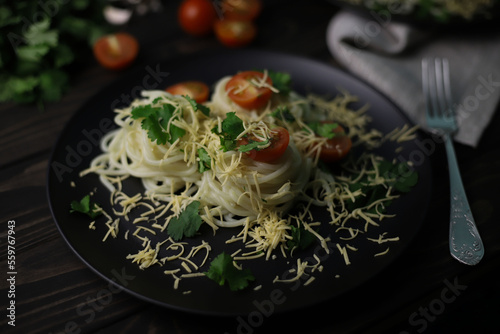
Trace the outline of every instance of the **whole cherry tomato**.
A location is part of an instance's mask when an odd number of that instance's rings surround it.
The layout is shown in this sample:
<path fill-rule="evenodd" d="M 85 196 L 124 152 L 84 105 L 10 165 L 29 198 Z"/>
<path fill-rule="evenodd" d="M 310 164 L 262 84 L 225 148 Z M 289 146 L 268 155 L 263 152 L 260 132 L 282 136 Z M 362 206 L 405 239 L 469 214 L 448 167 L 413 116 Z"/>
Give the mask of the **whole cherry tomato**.
<path fill-rule="evenodd" d="M 217 16 L 213 3 L 209 0 L 184 0 L 180 5 L 178 12 L 178 20 L 181 27 L 185 32 L 195 36 L 200 36 L 207 35 L 213 31 L 213 26 Z"/>
<path fill-rule="evenodd" d="M 270 145 L 263 149 L 254 149 L 247 152 L 248 156 L 252 159 L 256 161 L 263 162 L 271 162 L 276 160 L 282 156 L 285 152 L 289 144 L 290 137 L 288 130 L 282 127 L 276 127 L 271 130 L 272 137 L 270 139 Z M 243 137 L 238 144 L 243 145 L 249 144 L 251 140 L 255 139 L 251 137 Z"/>
<path fill-rule="evenodd" d="M 225 19 L 221 20 L 216 20 L 214 27 L 215 34 L 217 38 L 223 45 L 234 48 L 241 47 L 247 45 L 252 42 L 256 35 L 257 31 L 255 24 L 251 21 L 247 20 L 242 20 Z"/>
<path fill-rule="evenodd" d="M 193 99 L 198 103 L 202 103 L 208 100 L 209 94 L 209 89 L 208 85 L 202 82 L 198 81 L 184 81 L 186 82 L 181 82 L 168 87 L 164 90 L 174 95 L 187 95 Z"/>
<path fill-rule="evenodd" d="M 250 110 L 263 108 L 268 102 L 272 95 L 272 90 L 266 86 L 272 86 L 272 81 L 268 76 L 264 82 L 264 73 L 256 71 L 244 71 L 233 76 L 226 84 L 225 89 L 230 99 L 241 107 Z M 258 83 L 263 81 L 263 85 L 258 85 Z"/>
<path fill-rule="evenodd" d="M 117 33 L 104 36 L 98 39 L 93 46 L 93 51 L 96 59 L 103 67 L 114 70 L 122 69 L 130 65 L 137 57 L 139 46 L 137 39 L 131 35 L 126 33 Z"/>

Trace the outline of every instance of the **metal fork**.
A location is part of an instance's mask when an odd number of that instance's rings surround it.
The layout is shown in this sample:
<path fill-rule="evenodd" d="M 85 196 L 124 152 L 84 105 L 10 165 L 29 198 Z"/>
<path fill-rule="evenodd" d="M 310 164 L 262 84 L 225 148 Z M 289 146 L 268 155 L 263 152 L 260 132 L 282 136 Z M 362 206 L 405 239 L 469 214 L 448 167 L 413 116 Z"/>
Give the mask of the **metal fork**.
<path fill-rule="evenodd" d="M 426 118 L 428 127 L 439 134 L 444 140 L 447 155 L 450 179 L 450 192 L 451 202 L 449 235 L 450 251 L 452 256 L 460 262 L 470 265 L 476 265 L 484 255 L 484 247 L 472 215 L 467 199 L 460 174 L 453 145 L 452 137 L 458 128 L 452 103 L 450 83 L 450 73 L 448 59 L 422 59 L 422 85 L 426 106 Z"/>

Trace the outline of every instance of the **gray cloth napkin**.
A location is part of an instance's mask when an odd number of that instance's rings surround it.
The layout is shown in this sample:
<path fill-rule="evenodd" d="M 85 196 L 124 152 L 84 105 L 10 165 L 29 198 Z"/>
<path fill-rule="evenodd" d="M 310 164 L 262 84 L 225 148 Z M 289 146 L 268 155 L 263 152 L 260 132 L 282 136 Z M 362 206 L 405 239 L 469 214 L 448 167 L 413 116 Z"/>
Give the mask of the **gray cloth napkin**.
<path fill-rule="evenodd" d="M 348 11 L 342 11 L 333 17 L 328 27 L 326 38 L 329 49 L 336 61 L 354 74 L 373 86 L 389 98 L 416 123 L 425 128 L 425 104 L 422 91 L 421 72 L 421 60 L 426 57 L 444 57 L 449 58 L 453 100 L 456 107 L 457 119 L 460 128 L 454 139 L 458 142 L 475 147 L 493 115 L 500 98 L 500 34 L 467 34 L 421 30 L 401 22 L 393 22 L 388 14 L 383 15 L 372 12 L 371 16 L 360 16 Z"/>

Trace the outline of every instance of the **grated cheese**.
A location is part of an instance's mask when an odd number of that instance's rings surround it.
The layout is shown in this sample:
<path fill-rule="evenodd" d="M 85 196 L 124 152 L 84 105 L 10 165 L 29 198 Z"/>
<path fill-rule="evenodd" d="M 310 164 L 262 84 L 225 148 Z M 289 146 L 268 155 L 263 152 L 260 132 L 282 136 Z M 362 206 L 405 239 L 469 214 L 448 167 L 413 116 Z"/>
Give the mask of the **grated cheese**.
<path fill-rule="evenodd" d="M 385 141 L 402 142 L 415 139 L 417 127 L 403 126 L 386 135 L 368 127 L 371 120 L 367 113 L 368 104 L 354 111 L 348 106 L 358 98 L 342 90 L 340 95 L 330 99 L 313 95 L 304 97 L 296 96 L 284 101 L 297 121 L 280 123 L 270 115 L 277 102 L 272 100 L 262 113 L 246 112 L 234 108 L 243 123 L 243 131 L 238 137 L 249 135 L 261 141 L 272 138 L 274 125 L 285 126 L 290 134 L 290 143 L 283 157 L 272 163 L 253 162 L 243 153 L 235 151 L 224 152 L 220 147 L 221 138 L 211 130 L 217 128 L 220 133 L 227 106 L 221 105 L 227 98 L 227 93 L 217 96 L 224 79 L 217 84 L 212 101 L 208 102 L 211 115 L 208 117 L 197 111 L 183 98 L 158 91 L 143 92 L 144 99 L 134 101 L 130 107 L 118 110 L 115 120 L 120 129 L 105 136 L 102 143 L 103 154 L 92 161 L 91 166 L 80 174 L 97 173 L 104 185 L 109 189 L 114 218 L 105 212 L 107 230 L 103 240 L 117 237 L 121 219 L 128 223 L 131 212 L 140 213 L 123 235 L 127 241 L 129 233 L 142 242 L 143 249 L 126 257 L 142 269 L 155 265 L 176 264 L 177 268 L 165 270 L 164 274 L 173 278 L 174 289 L 178 289 L 181 279 L 204 276 L 203 271 L 212 249 L 207 241 L 195 246 L 169 238 L 152 246 L 152 236 L 161 236 L 172 218 L 179 215 L 191 201 L 200 201 L 202 222 L 211 227 L 214 236 L 220 228 L 239 227 L 238 233 L 225 242 L 233 247 L 240 247 L 231 254 L 234 261 L 263 258 L 267 261 L 295 256 L 297 251 L 288 249 L 287 242 L 292 239 L 292 228 L 301 226 L 313 235 L 327 254 L 331 254 L 331 238 L 325 236 L 319 228 L 327 225 L 335 235 L 335 245 L 347 266 L 351 264 L 348 251 L 358 251 L 354 240 L 373 228 L 379 228 L 383 219 L 393 217 L 382 212 L 388 202 L 397 198 L 387 178 L 378 171 L 379 156 L 365 152 L 355 159 L 347 159 L 342 165 L 343 174 L 333 175 L 319 168 L 319 157 L 326 138 L 317 137 L 307 123 L 307 117 L 317 117 L 318 121 L 332 119 L 344 125 L 354 147 L 360 147 L 366 151 L 380 147 Z M 132 107 L 146 105 L 159 97 L 155 105 L 172 104 L 175 110 L 164 130 L 168 132 L 174 125 L 187 133 L 172 143 L 161 145 L 154 144 L 141 127 L 141 121 L 130 118 Z M 314 254 L 315 263 L 311 264 L 298 257 L 295 268 L 288 270 L 295 277 L 281 280 L 277 277 L 274 282 L 294 282 L 304 277 L 306 286 L 315 281 L 313 274 L 322 272 L 324 267 L 318 256 Z M 369 185 L 379 185 L 386 189 L 385 197 L 351 211 L 347 210 L 349 203 L 366 196 L 361 189 L 351 190 L 351 186 L 366 178 Z M 141 178 L 146 191 L 130 196 L 124 192 L 122 181 L 131 176 Z M 211 168 L 203 173 L 198 172 L 198 148 L 203 148 L 210 158 Z M 324 207 L 329 216 L 327 223 L 315 220 L 311 207 Z M 383 232 L 378 239 L 364 238 L 379 243 L 400 241 L 398 237 L 388 238 Z M 253 80 L 252 85 L 278 91 L 263 80 Z M 291 208 L 297 209 L 293 216 L 288 214 Z M 388 253 L 388 249 L 373 256 L 380 256 Z M 89 228 L 96 229 L 93 221 Z"/>

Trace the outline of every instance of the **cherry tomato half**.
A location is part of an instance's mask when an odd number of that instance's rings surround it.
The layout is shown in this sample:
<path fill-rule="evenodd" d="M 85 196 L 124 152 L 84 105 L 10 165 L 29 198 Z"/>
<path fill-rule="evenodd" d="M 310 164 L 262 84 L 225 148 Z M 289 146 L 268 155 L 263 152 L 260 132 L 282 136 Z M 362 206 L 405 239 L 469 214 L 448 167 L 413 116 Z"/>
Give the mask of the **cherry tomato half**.
<path fill-rule="evenodd" d="M 282 127 L 276 127 L 271 130 L 272 135 L 271 142 L 270 146 L 260 150 L 255 149 L 248 152 L 247 153 L 250 158 L 256 161 L 263 162 L 271 162 L 276 160 L 282 156 L 285 152 L 288 146 L 290 138 L 288 130 Z M 250 138 L 245 137 L 240 140 L 240 145 L 245 145 L 249 143 Z"/>
<path fill-rule="evenodd" d="M 252 82 L 256 81 L 259 82 L 263 80 L 264 76 L 264 73 L 256 71 L 245 71 L 237 74 L 230 79 L 226 84 L 225 89 L 228 94 L 228 97 L 238 105 L 249 110 L 262 108 L 266 105 L 272 96 L 272 90 L 265 86 L 259 87 Z M 272 86 L 272 81 L 268 76 L 265 81 L 266 85 Z"/>
<path fill-rule="evenodd" d="M 260 13 L 262 6 L 261 0 L 222 0 L 221 6 L 223 13 L 225 19 L 246 20 L 250 21 L 256 19 Z"/>
<path fill-rule="evenodd" d="M 214 27 L 215 34 L 218 40 L 224 45 L 228 47 L 235 48 L 244 46 L 249 44 L 255 38 L 257 31 L 255 24 L 251 21 L 247 20 L 240 20 L 225 19 L 221 20 L 216 20 Z"/>
<path fill-rule="evenodd" d="M 137 57 L 139 46 L 137 39 L 131 35 L 126 33 L 117 33 L 115 34 L 107 35 L 102 37 L 97 40 L 93 47 L 94 56 L 103 67 L 114 70 L 122 69 L 130 65 Z"/>
<path fill-rule="evenodd" d="M 323 162 L 328 163 L 336 162 L 340 160 L 346 156 L 349 152 L 352 146 L 352 142 L 349 136 L 347 136 L 343 127 L 339 125 L 332 130 L 336 135 L 332 138 L 327 140 L 325 144 L 321 148 L 320 156 L 319 157 Z M 334 123 L 332 122 L 326 122 L 329 123 Z"/>
<path fill-rule="evenodd" d="M 187 95 L 193 99 L 198 103 L 202 103 L 208 100 L 209 94 L 209 89 L 208 85 L 202 82 L 198 81 L 187 81 L 178 83 L 168 87 L 165 90 L 171 94 L 176 95 Z"/>
<path fill-rule="evenodd" d="M 195 36 L 200 36 L 207 35 L 213 31 L 213 26 L 217 16 L 214 6 L 210 0 L 184 0 L 180 5 L 178 12 L 178 20 L 181 27 L 184 31 Z"/>

